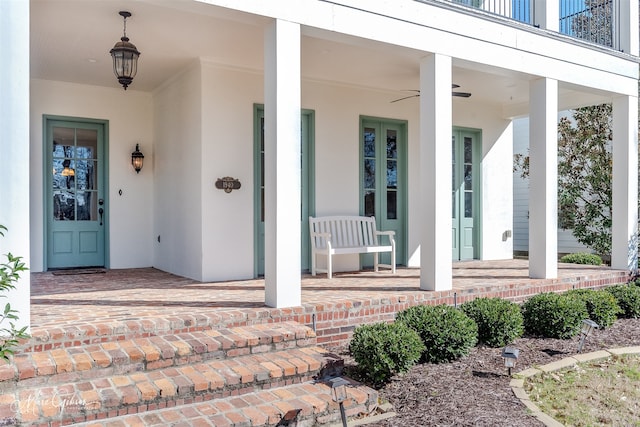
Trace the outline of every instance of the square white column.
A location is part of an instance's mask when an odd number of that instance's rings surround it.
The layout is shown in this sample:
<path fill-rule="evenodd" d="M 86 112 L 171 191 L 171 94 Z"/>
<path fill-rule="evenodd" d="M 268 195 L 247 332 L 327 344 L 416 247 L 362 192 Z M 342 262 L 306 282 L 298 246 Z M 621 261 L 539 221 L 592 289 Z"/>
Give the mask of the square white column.
<path fill-rule="evenodd" d="M 423 59 L 420 64 L 420 187 L 421 259 L 420 288 L 424 290 L 452 290 L 452 144 L 452 102 L 451 98 L 452 72 L 452 61 L 450 57 L 438 54 L 433 54 Z"/>
<path fill-rule="evenodd" d="M 531 278 L 557 278 L 557 186 L 558 179 L 557 168 L 558 148 L 557 139 L 558 85 L 556 80 L 542 78 L 530 82 L 530 166 L 529 225 L 529 274 Z"/>
<path fill-rule="evenodd" d="M 533 7 L 532 10 L 533 24 L 541 28 L 557 32 L 559 31 L 560 4 L 560 0 L 535 0 L 531 3 Z"/>
<path fill-rule="evenodd" d="M 0 133 L 0 213 L 0 223 L 8 228 L 4 237 L 0 237 L 0 263 L 6 262 L 6 254 L 10 252 L 15 256 L 21 256 L 28 268 L 30 264 L 30 164 L 29 148 L 30 144 L 29 103 L 30 64 L 29 51 L 29 17 L 30 3 L 26 1 L 0 1 L 0 58 L 3 58 L 3 64 L 0 68 Z M 9 297 L 2 305 L 9 301 L 13 310 L 18 310 L 19 321 L 15 322 L 18 328 L 30 325 L 30 272 L 22 272 L 15 289 L 2 294 Z M 8 327 L 6 320 L 1 326 Z"/>
<path fill-rule="evenodd" d="M 612 268 L 627 270 L 635 272 L 637 268 L 638 250 L 638 111 L 638 98 L 634 96 L 622 96 L 613 99 L 613 147 L 612 208 L 612 255 L 611 262 Z"/>
<path fill-rule="evenodd" d="M 614 45 L 613 47 L 618 49 L 623 52 L 638 56 L 639 52 L 639 33 L 638 29 L 639 13 L 639 2 L 630 0 L 622 0 L 614 4 L 618 4 L 617 15 L 614 21 L 619 25 L 614 27 L 614 34 L 619 34 L 619 46 Z"/>
<path fill-rule="evenodd" d="M 265 183 L 265 304 L 271 307 L 282 307 L 299 306 L 301 302 L 301 220 L 300 216 L 301 196 L 301 169 L 300 158 L 301 128 L 300 25 L 276 19 L 265 30 L 265 72 L 264 76 L 265 94 L 265 163 L 264 167 Z"/>

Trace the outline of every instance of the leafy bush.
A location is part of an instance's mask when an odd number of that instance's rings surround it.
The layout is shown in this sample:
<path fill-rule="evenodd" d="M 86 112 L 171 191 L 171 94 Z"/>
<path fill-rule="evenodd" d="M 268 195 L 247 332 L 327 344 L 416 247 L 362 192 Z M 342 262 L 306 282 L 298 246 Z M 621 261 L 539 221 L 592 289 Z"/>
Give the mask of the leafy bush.
<path fill-rule="evenodd" d="M 622 312 L 615 297 L 610 293 L 604 290 L 578 289 L 567 292 L 567 295 L 581 299 L 585 303 L 589 318 L 598 324 L 602 328 L 607 328 L 614 324 L 617 319 L 617 315 Z"/>
<path fill-rule="evenodd" d="M 8 361 L 20 339 L 25 339 L 30 336 L 26 333 L 27 328 L 26 326 L 20 329 L 16 329 L 14 321 L 18 320 L 17 311 L 11 308 L 10 303 L 7 303 L 2 311 L 0 311 L 0 358 Z M 15 285 L 19 278 L 19 274 L 27 270 L 23 262 L 21 257 L 16 257 L 9 253 L 5 255 L 8 261 L 0 264 L 0 292 L 4 292 L 15 289 Z M 0 236 L 4 236 L 4 232 L 8 229 L 4 226 L 0 224 Z M 0 295 L 0 297 L 6 297 L 6 295 Z M 5 322 L 9 323 L 8 327 Z"/>
<path fill-rule="evenodd" d="M 475 321 L 478 327 L 478 340 L 490 347 L 502 347 L 512 342 L 523 334 L 524 330 L 523 321 L 523 317 L 520 308 L 517 304 L 510 301 L 499 298 L 477 298 L 477 299 L 464 303 L 460 307 L 465 314 Z"/>
<path fill-rule="evenodd" d="M 571 253 L 573 254 L 568 254 L 561 257 L 560 262 L 565 263 L 583 264 L 590 265 L 601 265 L 603 262 L 601 257 L 595 254 L 589 253 Z"/>
<path fill-rule="evenodd" d="M 635 283 L 631 283 L 627 285 L 620 284 L 612 286 L 605 289 L 608 292 L 614 296 L 621 310 L 620 316 L 626 318 L 640 318 L 640 286 Z"/>
<path fill-rule="evenodd" d="M 411 307 L 398 313 L 395 321 L 404 323 L 414 330 L 418 332 L 426 348 L 423 354 L 423 360 L 427 362 L 438 363 L 454 360 L 467 355 L 477 342 L 478 328 L 474 321 L 461 311 L 447 305 L 428 306 L 424 305 Z"/>
<path fill-rule="evenodd" d="M 362 325 L 356 328 L 349 346 L 349 351 L 358 365 L 362 375 L 376 385 L 384 384 L 395 374 L 406 372 L 418 361 L 425 347 L 416 331 L 401 323 L 389 323 L 382 322 L 373 324 Z"/>
<path fill-rule="evenodd" d="M 580 299 L 568 296 L 551 293 L 541 293 L 530 298 L 523 303 L 522 309 L 525 331 L 529 334 L 536 336 L 565 339 L 573 337 L 579 333 L 581 326 L 582 320 L 586 319 L 588 315 L 585 302 Z"/>

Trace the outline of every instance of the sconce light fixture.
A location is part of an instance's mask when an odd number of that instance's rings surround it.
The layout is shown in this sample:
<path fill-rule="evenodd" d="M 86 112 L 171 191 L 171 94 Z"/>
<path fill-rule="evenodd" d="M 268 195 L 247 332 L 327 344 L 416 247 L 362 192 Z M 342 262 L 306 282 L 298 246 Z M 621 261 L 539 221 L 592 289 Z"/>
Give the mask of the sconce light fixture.
<path fill-rule="evenodd" d="M 144 157 L 143 153 L 140 152 L 139 148 L 139 144 L 136 144 L 136 148 L 134 152 L 132 152 L 131 157 L 131 163 L 136 173 L 139 173 L 143 166 L 143 161 Z"/>
<path fill-rule="evenodd" d="M 599 328 L 599 325 L 595 322 L 589 319 L 583 319 L 581 327 L 581 337 L 579 342 L 578 353 L 581 352 L 585 341 L 588 336 L 593 330 Z"/>
<path fill-rule="evenodd" d="M 67 177 L 71 177 L 75 176 L 75 171 L 74 169 L 70 167 L 71 162 L 68 158 L 63 161 L 63 169 L 61 172 L 61 176 Z"/>
<path fill-rule="evenodd" d="M 512 347 L 508 346 L 503 349 L 502 353 L 502 357 L 504 360 L 504 364 L 508 371 L 508 375 L 511 376 L 511 371 L 516 365 L 519 354 L 519 349 Z"/>
<path fill-rule="evenodd" d="M 137 62 L 140 54 L 135 45 L 129 42 L 129 39 L 126 35 L 126 19 L 131 16 L 131 13 L 127 11 L 120 11 L 119 15 L 123 17 L 124 21 L 124 27 L 123 36 L 110 51 L 113 61 L 113 70 L 119 82 L 124 88 L 126 90 L 131 83 L 137 72 Z"/>

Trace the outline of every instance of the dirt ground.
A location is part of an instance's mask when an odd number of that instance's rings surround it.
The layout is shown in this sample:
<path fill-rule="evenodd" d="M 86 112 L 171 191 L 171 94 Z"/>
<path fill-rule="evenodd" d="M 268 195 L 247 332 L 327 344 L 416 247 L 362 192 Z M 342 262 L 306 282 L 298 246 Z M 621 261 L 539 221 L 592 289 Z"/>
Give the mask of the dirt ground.
<path fill-rule="evenodd" d="M 392 403 L 397 417 L 368 425 L 372 427 L 477 426 L 544 426 L 537 419 L 527 414 L 526 408 L 513 394 L 509 385 L 510 380 L 500 354 L 502 349 L 476 347 L 467 357 L 451 363 L 418 365 L 405 375 L 396 377 L 380 390 L 381 399 Z M 521 338 L 514 342 L 520 353 L 514 373 L 536 365 L 541 365 L 576 354 L 578 346 L 578 338 L 568 340 Z M 610 348 L 640 345 L 640 319 L 620 319 L 609 329 L 595 331 L 589 336 L 584 346 L 583 353 Z M 348 372 L 353 369 L 353 361 L 347 356 L 344 361 Z"/>

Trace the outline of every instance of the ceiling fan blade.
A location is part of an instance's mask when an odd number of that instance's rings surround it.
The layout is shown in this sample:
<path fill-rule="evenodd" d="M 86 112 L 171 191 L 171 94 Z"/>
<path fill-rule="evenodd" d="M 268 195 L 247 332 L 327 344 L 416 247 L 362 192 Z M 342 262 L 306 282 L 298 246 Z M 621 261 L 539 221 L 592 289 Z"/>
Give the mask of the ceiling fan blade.
<path fill-rule="evenodd" d="M 452 96 L 458 97 L 469 98 L 471 95 L 471 93 L 467 92 L 452 92 Z"/>
<path fill-rule="evenodd" d="M 416 97 L 418 97 L 421 95 L 418 93 L 416 94 L 404 97 L 390 101 L 390 103 L 394 103 L 403 100 Z"/>
<path fill-rule="evenodd" d="M 453 85 L 452 83 L 452 89 L 455 89 L 460 87 L 460 85 L 454 83 Z"/>

